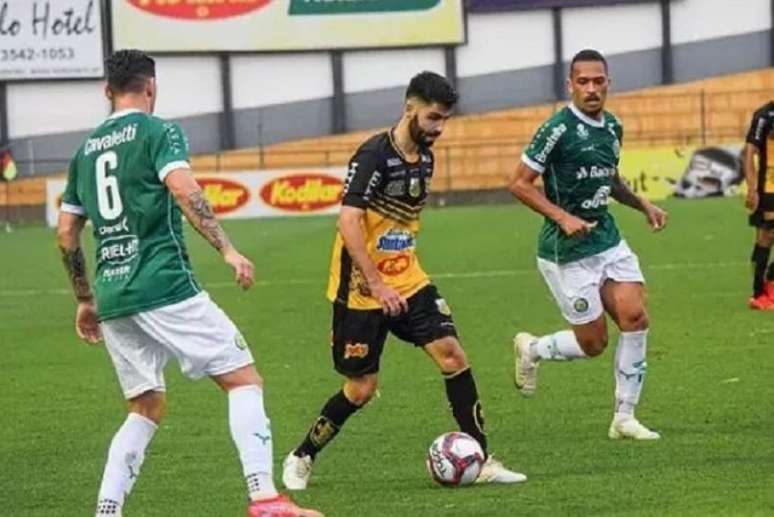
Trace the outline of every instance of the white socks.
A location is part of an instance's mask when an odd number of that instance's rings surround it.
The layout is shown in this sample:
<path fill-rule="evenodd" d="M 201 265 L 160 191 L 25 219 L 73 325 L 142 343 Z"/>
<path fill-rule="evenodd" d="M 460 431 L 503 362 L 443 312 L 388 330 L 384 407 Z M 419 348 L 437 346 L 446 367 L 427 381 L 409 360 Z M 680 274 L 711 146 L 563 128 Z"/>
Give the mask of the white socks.
<path fill-rule="evenodd" d="M 229 422 L 232 438 L 238 450 L 248 488 L 248 492 L 251 500 L 267 499 L 278 496 L 272 477 L 272 440 L 269 420 L 264 410 L 262 390 L 257 386 L 251 385 L 237 388 L 229 391 Z"/>
<path fill-rule="evenodd" d="M 614 365 L 614 373 L 616 385 L 615 396 L 615 417 L 620 418 L 633 416 L 635 407 L 638 403 L 647 367 L 646 359 L 647 338 L 648 330 L 631 332 L 621 332 L 618 342 Z"/>
<path fill-rule="evenodd" d="M 135 413 L 129 413 L 124 423 L 114 436 L 110 446 L 98 498 L 97 516 L 110 515 L 119 515 L 125 498 L 130 492 L 138 476 L 144 459 L 145 451 L 157 428 L 156 424 L 148 418 Z"/>
<path fill-rule="evenodd" d="M 548 335 L 542 336 L 530 346 L 533 358 L 541 360 L 563 361 L 586 357 L 586 355 L 580 347 L 572 330 L 564 330 Z"/>

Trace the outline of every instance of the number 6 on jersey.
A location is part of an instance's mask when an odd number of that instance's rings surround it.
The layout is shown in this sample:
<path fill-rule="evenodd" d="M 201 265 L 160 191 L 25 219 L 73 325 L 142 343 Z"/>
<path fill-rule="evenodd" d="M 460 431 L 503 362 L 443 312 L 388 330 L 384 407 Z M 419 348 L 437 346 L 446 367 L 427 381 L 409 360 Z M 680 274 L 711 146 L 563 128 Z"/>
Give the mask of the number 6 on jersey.
<path fill-rule="evenodd" d="M 118 178 L 115 176 L 109 176 L 108 171 L 117 169 L 118 165 L 118 159 L 117 154 L 113 151 L 109 151 L 100 155 L 97 159 L 95 165 L 96 173 L 97 195 L 98 207 L 101 217 L 107 220 L 116 219 L 122 214 L 123 208 L 118 186 Z"/>

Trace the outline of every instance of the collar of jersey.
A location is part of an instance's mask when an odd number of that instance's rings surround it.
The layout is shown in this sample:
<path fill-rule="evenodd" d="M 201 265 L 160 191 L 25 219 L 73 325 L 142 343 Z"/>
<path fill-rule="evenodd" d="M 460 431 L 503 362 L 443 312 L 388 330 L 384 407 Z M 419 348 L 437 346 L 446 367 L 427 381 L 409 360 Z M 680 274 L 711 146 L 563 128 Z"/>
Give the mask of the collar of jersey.
<path fill-rule="evenodd" d="M 112 113 L 111 115 L 107 117 L 107 120 L 111 120 L 127 115 L 134 113 L 139 113 L 143 112 L 139 109 L 135 108 L 128 108 L 123 110 Z"/>
<path fill-rule="evenodd" d="M 575 103 L 570 103 L 568 106 L 575 116 L 585 123 L 594 127 L 603 128 L 604 126 L 604 114 L 603 116 L 603 120 L 601 121 L 593 119 L 584 113 L 573 104 Z"/>

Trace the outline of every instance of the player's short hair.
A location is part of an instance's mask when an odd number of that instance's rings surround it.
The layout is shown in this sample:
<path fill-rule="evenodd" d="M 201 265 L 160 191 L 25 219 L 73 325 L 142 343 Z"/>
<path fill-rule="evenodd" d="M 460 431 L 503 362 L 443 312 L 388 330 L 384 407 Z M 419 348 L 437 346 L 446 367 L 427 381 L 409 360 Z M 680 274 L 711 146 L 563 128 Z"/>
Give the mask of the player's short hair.
<path fill-rule="evenodd" d="M 575 64 L 578 62 L 599 62 L 603 63 L 606 74 L 608 71 L 608 64 L 606 59 L 599 51 L 592 49 L 584 49 L 574 55 L 570 64 L 569 71 L 571 77 Z"/>
<path fill-rule="evenodd" d="M 433 72 L 427 71 L 423 71 L 412 78 L 406 91 L 406 99 L 413 98 L 418 98 L 427 103 L 437 103 L 445 105 L 449 108 L 453 108 L 459 100 L 459 94 L 445 77 Z"/>
<path fill-rule="evenodd" d="M 107 77 L 107 81 L 110 88 L 117 93 L 141 93 L 145 87 L 147 80 L 155 77 L 155 61 L 145 53 L 141 51 L 133 49 L 115 51 L 106 61 Z"/>

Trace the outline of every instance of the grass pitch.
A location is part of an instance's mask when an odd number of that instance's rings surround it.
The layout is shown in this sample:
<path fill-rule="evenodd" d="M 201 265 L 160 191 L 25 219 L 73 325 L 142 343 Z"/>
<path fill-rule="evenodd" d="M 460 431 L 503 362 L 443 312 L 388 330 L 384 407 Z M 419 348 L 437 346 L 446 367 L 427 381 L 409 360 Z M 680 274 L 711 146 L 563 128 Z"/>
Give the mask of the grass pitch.
<path fill-rule="evenodd" d="M 670 226 L 663 234 L 651 235 L 640 215 L 620 207 L 612 208 L 626 237 L 639 256 L 648 282 L 651 329 L 648 354 L 649 370 L 639 417 L 663 434 L 659 443 L 612 443 L 606 436 L 612 409 L 612 350 L 617 334 L 611 327 L 611 349 L 596 360 L 546 364 L 541 367 L 538 393 L 532 401 L 520 398 L 512 386 L 511 336 L 522 328 L 539 334 L 566 327 L 536 269 L 534 253 L 539 217 L 518 206 L 451 208 L 426 211 L 418 248 L 424 265 L 451 306 L 480 388 L 492 451 L 507 464 L 525 471 L 531 479 L 523 486 L 444 489 L 432 485 L 423 463 L 427 448 L 436 436 L 456 426 L 447 408 L 442 379 L 428 359 L 413 347 L 391 340 L 382 362 L 380 397 L 349 421 L 342 433 L 318 458 L 309 490 L 296 498 L 333 516 L 692 515 L 774 515 L 774 314 L 748 311 L 750 230 L 739 199 L 664 202 L 671 215 Z M 72 328 L 74 307 L 50 229 L 31 227 L 0 235 L 0 408 L 0 515 L 14 516 L 90 516 L 110 438 L 125 417 L 121 397 L 106 351 L 79 343 Z M 230 222 L 226 228 L 244 253 L 254 259 L 260 283 L 246 294 L 232 286 L 230 272 L 200 238 L 189 234 L 188 241 L 198 278 L 247 336 L 266 384 L 266 403 L 274 431 L 275 476 L 279 482 L 281 459 L 300 439 L 324 402 L 341 385 L 329 358 L 329 307 L 323 296 L 333 232 L 332 218 Z M 244 515 L 245 497 L 240 467 L 228 434 L 226 399 L 209 381 L 187 382 L 172 363 L 168 371 L 169 414 L 149 449 L 143 472 L 124 511 L 130 517 L 208 516 L 233 517 Z"/>

